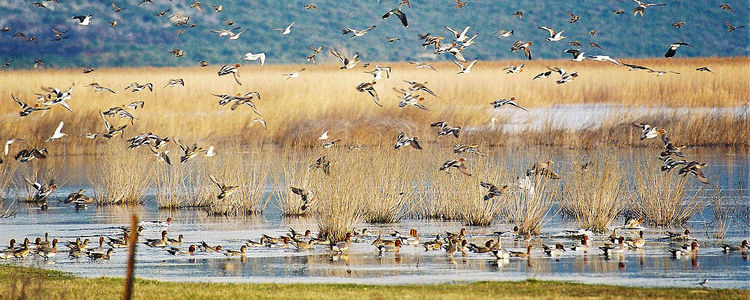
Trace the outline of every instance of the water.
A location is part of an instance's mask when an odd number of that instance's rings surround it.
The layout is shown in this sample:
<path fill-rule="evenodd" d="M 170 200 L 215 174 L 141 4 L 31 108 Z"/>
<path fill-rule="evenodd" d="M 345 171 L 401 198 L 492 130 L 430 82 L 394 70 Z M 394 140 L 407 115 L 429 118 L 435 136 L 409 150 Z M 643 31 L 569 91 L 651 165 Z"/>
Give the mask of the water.
<path fill-rule="evenodd" d="M 586 255 L 569 251 L 558 259 L 547 258 L 540 249 L 541 242 L 550 245 L 560 241 L 568 247 L 578 242 L 562 238 L 545 238 L 532 241 L 535 247 L 530 260 L 514 259 L 500 264 L 489 254 L 457 254 L 454 259 L 447 258 L 444 251 L 425 252 L 421 247 L 405 246 L 397 256 L 391 253 L 380 256 L 369 238 L 353 244 L 347 255 L 335 256 L 322 246 L 311 251 L 297 251 L 293 249 L 249 248 L 245 259 L 212 253 L 198 253 L 194 256 L 172 256 L 161 248 L 138 247 L 136 277 L 172 281 L 249 282 L 307 282 L 387 284 L 435 283 L 488 280 L 523 280 L 528 278 L 637 286 L 679 286 L 692 287 L 707 278 L 709 287 L 750 289 L 750 261 L 738 253 L 723 254 L 719 245 L 724 242 L 738 246 L 742 239 L 749 239 L 749 227 L 736 221 L 732 223 L 724 240 L 706 238 L 704 223 L 712 220 L 712 210 L 710 206 L 689 221 L 688 225 L 700 242 L 700 252 L 696 259 L 673 259 L 667 250 L 678 245 L 656 240 L 666 230 L 646 228 L 647 245 L 645 251 L 627 251 L 624 256 L 607 259 L 595 247 Z M 77 211 L 72 207 L 51 200 L 49 210 L 44 212 L 33 206 L 20 205 L 17 217 L 0 220 L 0 241 L 40 237 L 46 232 L 62 241 L 72 241 L 77 237 L 90 238 L 93 246 L 100 235 L 121 237 L 121 226 L 127 226 L 130 213 L 138 213 L 144 220 L 164 220 L 171 216 L 175 223 L 168 227 L 148 226 L 141 238 L 158 238 L 161 230 L 168 230 L 171 238 L 183 233 L 186 242 L 181 248 L 204 241 L 210 244 L 236 250 L 248 239 L 258 240 L 262 234 L 277 236 L 285 234 L 290 226 L 299 231 L 318 228 L 313 219 L 282 218 L 273 200 L 263 216 L 237 218 L 209 217 L 201 209 L 184 209 L 176 211 L 157 210 L 152 191 L 141 206 L 126 207 L 110 206 Z M 58 257 L 46 261 L 33 256 L 22 260 L 4 260 L 0 263 L 49 268 L 87 277 L 123 277 L 126 263 L 126 249 L 116 249 L 110 261 L 91 261 L 86 258 L 70 259 L 62 246 Z M 705 172 L 725 189 L 734 188 L 736 183 L 745 188 L 741 193 L 748 204 L 748 154 L 712 150 L 694 155 L 701 160 L 710 162 Z M 406 219 L 397 224 L 385 225 L 362 224 L 372 232 L 408 232 L 410 228 L 417 228 L 422 242 L 446 231 L 457 232 L 463 225 L 457 222 Z M 467 227 L 470 241 L 480 245 L 496 230 L 510 230 L 511 226 L 498 220 L 490 227 Z M 72 172 L 65 187 L 57 193 L 58 198 L 82 187 L 90 190 L 88 182 L 80 172 Z M 542 237 L 576 226 L 558 214 L 543 228 Z M 522 251 L 526 242 L 505 238 L 501 247 Z M 88 167 L 82 160 L 71 159 L 69 163 L 84 169 Z M 606 236 L 594 236 L 594 245 L 602 245 Z M 636 237 L 637 231 L 622 231 L 623 235 Z M 692 179 L 691 188 L 700 186 Z"/>

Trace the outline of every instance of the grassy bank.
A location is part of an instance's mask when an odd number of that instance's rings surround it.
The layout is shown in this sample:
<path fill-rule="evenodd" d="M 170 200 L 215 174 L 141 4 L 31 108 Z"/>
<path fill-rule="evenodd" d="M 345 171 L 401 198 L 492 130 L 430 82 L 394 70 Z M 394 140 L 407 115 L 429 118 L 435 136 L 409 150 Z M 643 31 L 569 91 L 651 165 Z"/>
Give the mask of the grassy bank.
<path fill-rule="evenodd" d="M 653 298 L 670 299 L 694 299 L 699 298 L 722 299 L 748 299 L 750 292 L 742 290 L 693 289 L 679 288 L 638 288 L 601 285 L 589 285 L 573 283 L 536 281 L 508 282 L 489 282 L 431 285 L 387 285 L 383 286 L 344 284 L 234 284 L 161 282 L 149 280 L 137 280 L 135 284 L 135 299 L 206 299 L 211 298 L 232 299 L 422 299 L 513 299 L 539 298 L 570 299 L 588 298 L 627 299 Z M 75 277 L 62 272 L 0 265 L 0 298 L 17 299 L 23 298 L 22 292 L 30 299 L 117 299 L 121 297 L 123 279 L 107 278 L 88 279 Z"/>

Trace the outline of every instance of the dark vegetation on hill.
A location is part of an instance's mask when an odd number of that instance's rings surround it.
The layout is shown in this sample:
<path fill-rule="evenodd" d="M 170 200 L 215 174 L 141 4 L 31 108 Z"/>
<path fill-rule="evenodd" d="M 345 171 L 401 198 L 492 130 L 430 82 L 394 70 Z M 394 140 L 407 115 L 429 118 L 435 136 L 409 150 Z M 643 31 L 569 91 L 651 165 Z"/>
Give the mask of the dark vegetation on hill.
<path fill-rule="evenodd" d="M 544 1 L 532 0 L 469 0 L 465 7 L 456 9 L 452 0 L 411 0 L 412 8 L 403 7 L 411 26 L 404 28 L 396 18 L 382 19 L 383 14 L 398 5 L 398 0 L 339 1 L 327 0 L 284 1 L 268 0 L 237 1 L 233 0 L 201 0 L 202 12 L 190 7 L 192 0 L 157 0 L 139 5 L 140 0 L 114 0 L 115 4 L 124 9 L 115 13 L 111 1 L 82 1 L 62 0 L 58 3 L 40 0 L 47 8 L 35 7 L 34 1 L 0 0 L 0 28 L 9 27 L 8 31 L 0 32 L 0 63 L 11 60 L 10 68 L 31 68 L 35 59 L 43 59 L 49 67 L 152 66 L 175 66 L 196 65 L 199 59 L 214 64 L 235 62 L 246 52 L 265 52 L 268 56 L 268 63 L 304 63 L 311 46 L 323 46 L 325 50 L 320 61 L 331 61 L 327 49 L 332 47 L 347 55 L 360 52 L 363 61 L 442 60 L 450 58 L 423 49 L 417 35 L 427 33 L 446 36 L 445 42 L 451 42 L 444 25 L 460 30 L 471 24 L 470 34 L 479 33 L 477 43 L 463 51 L 467 59 L 491 60 L 523 57 L 522 52 L 512 53 L 508 50 L 515 40 L 533 41 L 532 51 L 535 59 L 565 58 L 570 41 L 579 40 L 587 54 L 602 54 L 617 57 L 661 57 L 670 43 L 678 41 L 687 42 L 695 46 L 679 48 L 677 56 L 747 56 L 750 49 L 747 27 L 728 32 L 725 20 L 734 26 L 748 26 L 748 9 L 745 1 L 729 1 L 661 0 L 666 6 L 650 7 L 645 10 L 645 17 L 633 16 L 632 10 L 637 5 L 632 1 L 596 0 L 577 1 L 569 0 Z M 239 39 L 230 41 L 209 31 L 237 27 L 248 30 Z M 371 25 L 378 26 L 364 37 L 350 38 L 341 34 L 341 27 L 363 29 Z M 545 26 L 564 31 L 568 38 L 558 42 L 546 42 L 547 32 L 536 27 Z M 189 23 L 196 27 L 174 26 L 169 17 L 175 14 L 190 17 Z M 72 16 L 93 15 L 90 26 L 78 26 Z M 296 21 L 291 34 L 284 36 L 271 29 L 284 27 Z M 514 30 L 515 35 L 501 40 L 493 32 L 501 29 Z M 61 41 L 54 41 L 53 29 L 67 32 Z M 579 22 L 569 23 L 568 9 L 580 18 Z M 169 52 L 174 49 L 184 50 L 184 56 L 176 57 Z M 524 11 L 524 20 L 512 17 L 514 11 Z M 304 4 L 314 3 L 319 10 L 306 10 Z M 733 13 L 720 8 L 723 3 L 730 3 Z M 685 21 L 683 28 L 673 28 L 672 22 Z M 210 5 L 223 5 L 223 10 L 218 14 Z M 400 38 L 396 42 L 386 43 L 386 37 Z M 603 48 L 590 48 L 589 42 L 595 42 Z M 233 20 L 235 25 L 227 26 L 223 20 Z M 109 21 L 118 21 L 118 27 L 110 27 Z M 612 13 L 621 8 L 626 13 L 618 15 Z M 159 18 L 158 13 L 167 9 L 171 10 Z M 13 36 L 22 31 L 26 38 Z M 596 36 L 589 35 L 590 30 L 597 30 Z M 27 41 L 33 35 L 37 41 Z"/>

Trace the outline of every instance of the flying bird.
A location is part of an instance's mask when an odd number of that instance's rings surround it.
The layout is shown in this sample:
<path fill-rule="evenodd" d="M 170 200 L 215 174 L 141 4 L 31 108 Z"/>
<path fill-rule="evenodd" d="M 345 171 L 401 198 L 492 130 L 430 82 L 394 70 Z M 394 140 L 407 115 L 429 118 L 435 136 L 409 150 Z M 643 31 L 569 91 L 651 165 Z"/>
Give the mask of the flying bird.
<path fill-rule="evenodd" d="M 51 142 L 57 139 L 59 139 L 67 135 L 67 134 L 61 132 L 64 123 L 62 120 L 57 127 L 53 134 L 50 138 L 45 141 L 50 142 Z"/>
<path fill-rule="evenodd" d="M 588 59 L 596 61 L 605 61 L 610 62 L 616 65 L 621 65 L 620 63 L 613 59 L 609 56 L 603 55 L 596 55 L 592 56 L 588 56 Z"/>
<path fill-rule="evenodd" d="M 262 66 L 265 64 L 266 57 L 265 53 L 258 53 L 254 54 L 250 52 L 247 52 L 243 58 L 243 59 L 247 61 L 254 61 L 258 60 L 260 61 Z"/>
<path fill-rule="evenodd" d="M 574 15 L 571 11 L 568 11 L 569 17 L 569 23 L 574 23 L 578 21 L 580 19 L 578 15 Z"/>
<path fill-rule="evenodd" d="M 732 32 L 737 29 L 745 27 L 744 25 L 735 27 L 736 26 L 732 26 L 728 21 L 725 21 L 725 25 L 726 24 L 728 28 L 728 32 Z"/>
<path fill-rule="evenodd" d="M 353 68 L 360 62 L 359 57 L 359 52 L 356 52 L 350 59 L 344 56 L 339 54 L 335 49 L 331 48 L 330 51 L 331 54 L 340 60 L 343 65 L 340 69 L 351 69 Z"/>
<path fill-rule="evenodd" d="M 238 68 L 240 67 L 240 64 L 236 64 L 234 65 L 223 65 L 218 72 L 218 76 L 222 76 L 230 74 L 232 74 L 235 80 L 238 85 L 242 85 L 240 81 L 239 83 L 238 77 L 239 78 Z"/>
<path fill-rule="evenodd" d="M 569 49 L 563 52 L 571 54 L 573 55 L 572 61 L 577 61 L 579 62 L 584 60 L 585 58 L 584 54 L 586 53 L 577 49 Z"/>
<path fill-rule="evenodd" d="M 667 51 L 664 56 L 664 57 L 669 58 L 673 57 L 676 53 L 676 50 L 681 46 L 685 46 L 692 47 L 692 45 L 682 42 L 677 42 L 670 44 L 670 45 Z"/>
<path fill-rule="evenodd" d="M 349 27 L 344 27 L 346 28 L 342 29 L 342 33 L 343 35 L 352 34 L 350 38 L 359 37 L 363 36 L 370 31 L 375 28 L 376 28 L 376 25 L 373 25 L 369 27 L 361 30 L 356 30 Z"/>
<path fill-rule="evenodd" d="M 282 35 L 287 35 L 291 33 L 291 30 L 292 26 L 297 22 L 295 21 L 291 23 L 286 27 L 284 28 L 278 28 L 272 29 L 276 31 L 281 31 Z"/>
<path fill-rule="evenodd" d="M 524 108 L 519 105 L 515 102 L 516 98 L 517 97 L 512 97 L 509 99 L 499 99 L 494 101 L 490 103 L 493 107 L 495 109 L 499 108 L 505 105 L 508 105 L 516 107 L 525 111 L 527 111 L 528 110 Z"/>
<path fill-rule="evenodd" d="M 499 188 L 493 184 L 492 183 L 484 182 L 480 182 L 480 186 L 484 188 L 488 189 L 488 193 L 482 199 L 486 201 L 492 199 L 493 197 L 497 197 L 502 196 L 502 194 L 508 187 L 508 185 L 503 185 L 503 186 Z"/>
<path fill-rule="evenodd" d="M 408 24 L 406 15 L 401 11 L 401 6 L 402 8 L 403 3 L 400 3 L 398 7 L 389 11 L 381 17 L 383 18 L 381 19 L 386 19 L 393 15 L 397 16 L 405 28 L 408 28 Z"/>
<path fill-rule="evenodd" d="M 377 105 L 382 107 L 383 106 L 379 101 L 378 95 L 375 89 L 374 88 L 374 84 L 375 86 L 376 82 L 366 82 L 359 84 L 356 88 L 357 91 L 362 92 L 366 92 L 371 96 L 373 100 Z"/>
<path fill-rule="evenodd" d="M 215 184 L 216 184 L 220 191 L 219 195 L 217 195 L 217 199 L 222 199 L 227 197 L 236 192 L 239 187 L 240 186 L 231 186 L 220 183 L 216 177 L 212 175 L 209 175 L 209 179 Z"/>
<path fill-rule="evenodd" d="M 511 52 L 514 52 L 518 50 L 523 50 L 528 60 L 531 60 L 532 58 L 530 47 L 530 46 L 534 43 L 530 41 L 524 43 L 519 40 L 515 42 L 511 48 Z"/>
<path fill-rule="evenodd" d="M 459 67 L 462 70 L 457 73 L 460 74 L 466 74 L 470 73 L 472 67 L 476 64 L 478 60 L 476 60 L 472 61 L 469 65 L 465 66 L 464 66 L 459 62 L 455 60 L 453 60 L 451 61 Z"/>
<path fill-rule="evenodd" d="M 92 15 L 88 15 L 84 16 L 75 16 L 71 18 L 77 20 L 79 26 L 86 26 L 90 25 Z"/>
<path fill-rule="evenodd" d="M 537 28 L 548 31 L 550 36 L 545 40 L 553 42 L 555 41 L 559 41 L 565 38 L 567 38 L 561 34 L 565 31 L 556 32 L 554 29 L 548 27 L 542 26 L 541 26 Z"/>
<path fill-rule="evenodd" d="M 411 146 L 416 149 L 421 150 L 423 149 L 419 143 L 419 137 L 415 136 L 411 138 L 405 136 L 404 132 L 400 132 L 397 137 L 397 140 L 394 146 L 394 149 L 399 149 L 399 148 L 407 146 Z"/>

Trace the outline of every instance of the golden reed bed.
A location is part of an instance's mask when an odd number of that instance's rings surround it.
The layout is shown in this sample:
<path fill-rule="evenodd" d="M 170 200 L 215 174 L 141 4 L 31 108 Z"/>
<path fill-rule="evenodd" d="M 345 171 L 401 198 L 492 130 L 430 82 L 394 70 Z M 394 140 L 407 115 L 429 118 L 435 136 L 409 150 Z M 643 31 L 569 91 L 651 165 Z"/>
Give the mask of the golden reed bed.
<path fill-rule="evenodd" d="M 0 138 L 22 137 L 39 148 L 60 121 L 65 121 L 64 131 L 71 136 L 56 142 L 70 155 L 97 151 L 88 145 L 96 143 L 82 137 L 88 132 L 102 132 L 103 126 L 97 111 L 139 100 L 145 101 L 145 108 L 132 112 L 137 119 L 133 126 L 125 119 L 112 119 L 115 125 L 128 124 L 125 137 L 146 132 L 180 138 L 187 143 L 222 144 L 227 141 L 246 144 L 258 142 L 308 146 L 316 143 L 316 138 L 323 130 L 331 130 L 332 137 L 342 139 L 344 143 L 375 144 L 393 144 L 397 132 L 423 136 L 427 143 L 434 141 L 434 133 L 427 124 L 441 120 L 466 127 L 490 124 L 493 112 L 489 102 L 499 98 L 516 97 L 519 104 L 529 108 L 572 103 L 614 103 L 632 106 L 709 107 L 747 106 L 750 92 L 748 57 L 735 58 L 661 59 L 623 59 L 624 62 L 646 66 L 656 70 L 669 70 L 682 73 L 660 76 L 642 71 L 633 71 L 604 62 L 573 62 L 565 60 L 478 62 L 471 74 L 457 75 L 458 68 L 450 62 L 433 63 L 439 72 L 416 68 L 408 63 L 380 63 L 394 68 L 390 78 L 380 80 L 375 86 L 385 107 L 377 107 L 367 94 L 356 92 L 355 85 L 373 78 L 364 72 L 374 67 L 339 70 L 337 65 L 243 65 L 240 69 L 241 87 L 229 76 L 217 77 L 219 66 L 176 68 L 136 68 L 100 69 L 85 75 L 80 69 L 8 71 L 0 73 L 0 95 L 4 99 L 0 109 Z M 623 116 L 617 115 L 597 129 L 573 133 L 547 126 L 541 131 L 524 132 L 521 139 L 498 130 L 466 132 L 461 143 L 528 143 L 588 147 L 598 143 L 629 145 L 638 133 L 636 128 L 628 128 L 629 121 L 644 121 L 643 116 Z M 668 115 L 654 116 L 645 120 L 655 122 L 681 137 L 679 142 L 697 145 L 747 145 L 750 137 L 747 113 L 736 116 L 704 113 L 685 116 Z M 18 116 L 19 107 L 10 99 L 12 93 L 31 105 L 43 86 L 65 88 L 75 83 L 70 113 L 57 105 L 42 118 L 37 114 L 22 118 Z M 232 111 L 217 104 L 218 99 L 210 94 L 243 94 L 250 91 L 259 91 L 263 98 L 255 103 L 269 126 L 266 132 L 261 126 L 247 127 L 256 116 L 246 105 Z M 428 112 L 411 107 L 400 108 L 393 87 L 405 87 L 402 79 L 425 82 L 440 98 L 423 94 Z M 545 70 L 547 66 L 556 66 L 581 74 L 575 81 L 561 85 L 555 84 L 558 75 L 545 79 L 531 80 L 535 75 Z M 122 89 L 132 82 L 154 83 L 154 91 L 127 92 Z M 503 66 L 525 63 L 524 72 L 506 75 Z M 97 92 L 85 86 L 93 82 L 113 89 L 118 93 Z M 163 88 L 169 79 L 185 79 L 185 87 Z M 301 78 L 287 79 L 281 74 L 295 72 L 304 67 Z M 503 108 L 502 114 L 518 114 L 524 112 L 510 108 Z M 699 72 L 694 69 L 707 65 L 713 72 Z"/>

